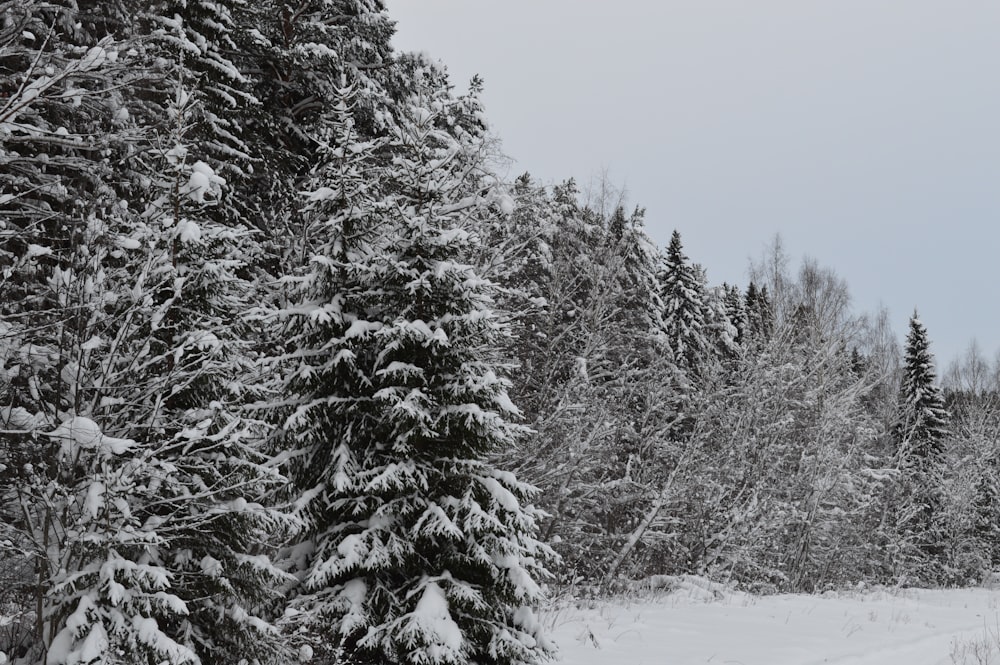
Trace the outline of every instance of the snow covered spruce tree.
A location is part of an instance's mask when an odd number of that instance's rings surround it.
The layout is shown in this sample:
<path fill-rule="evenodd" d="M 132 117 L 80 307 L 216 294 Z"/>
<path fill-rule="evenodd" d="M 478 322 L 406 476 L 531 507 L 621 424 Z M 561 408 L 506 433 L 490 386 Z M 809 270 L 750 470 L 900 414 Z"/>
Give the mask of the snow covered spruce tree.
<path fill-rule="evenodd" d="M 915 310 L 910 320 L 904 353 L 903 372 L 898 403 L 899 415 L 894 429 L 897 463 L 902 473 L 898 489 L 901 494 L 896 519 L 900 536 L 901 562 L 914 557 L 920 562 L 917 573 L 932 581 L 941 575 L 934 562 L 944 551 L 940 538 L 939 514 L 942 502 L 941 491 L 944 467 L 945 443 L 949 433 L 948 418 L 940 388 L 936 383 L 936 375 L 926 330 Z"/>
<path fill-rule="evenodd" d="M 263 235 L 261 242 L 272 256 L 265 266 L 274 276 L 301 262 L 314 248 L 303 248 L 311 242 L 307 225 L 313 218 L 304 218 L 300 191 L 306 187 L 316 166 L 324 159 L 323 152 L 343 77 L 353 86 L 352 112 L 359 135 L 367 139 L 385 133 L 383 113 L 390 83 L 400 79 L 404 88 L 407 80 L 398 67 L 390 42 L 394 29 L 381 0 L 263 0 L 243 6 L 242 13 L 253 15 L 252 34 L 258 38 L 254 67 L 264 74 L 256 77 L 254 93 L 261 102 L 258 113 L 248 119 L 243 131 L 252 155 L 266 161 L 267 167 L 254 169 L 247 205 L 259 207 L 258 226 Z"/>
<path fill-rule="evenodd" d="M 899 403 L 900 413 L 897 429 L 900 456 L 904 463 L 926 470 L 938 464 L 944 452 L 944 441 L 948 433 L 948 416 L 940 388 L 937 384 L 933 358 L 930 352 L 927 331 L 915 311 L 910 320 L 906 344 Z"/>
<path fill-rule="evenodd" d="M 746 328 L 743 342 L 748 348 L 757 349 L 769 340 L 773 332 L 774 323 L 773 310 L 766 286 L 759 289 L 753 280 L 747 288 L 744 300 L 744 309 L 746 313 Z"/>
<path fill-rule="evenodd" d="M 285 391 L 289 410 L 281 425 L 281 445 L 287 448 L 298 508 L 306 525 L 300 543 L 291 550 L 300 582 L 290 613 L 319 663 L 533 663 L 551 651 L 530 608 L 541 595 L 537 582 L 550 551 L 534 538 L 538 514 L 528 503 L 533 490 L 483 460 L 521 432 L 508 421 L 518 413 L 507 397 L 507 381 L 499 376 L 494 352 L 505 329 L 492 311 L 494 287 L 462 260 L 475 250 L 474 221 L 488 210 L 488 197 L 479 196 L 482 135 L 463 128 L 463 103 L 442 93 L 396 110 L 396 123 L 386 146 L 357 141 L 347 94 L 342 95 L 328 184 L 312 191 L 313 213 L 326 220 L 297 304 L 288 310 L 291 356 Z M 375 156 L 391 152 L 391 163 Z"/>
<path fill-rule="evenodd" d="M 696 374 L 699 366 L 712 351 L 713 345 L 709 336 L 709 313 L 706 301 L 707 295 L 698 274 L 684 254 L 679 233 L 675 230 L 665 254 L 659 276 L 661 292 L 660 296 L 664 309 L 662 317 L 669 347 L 675 363 L 685 371 Z"/>

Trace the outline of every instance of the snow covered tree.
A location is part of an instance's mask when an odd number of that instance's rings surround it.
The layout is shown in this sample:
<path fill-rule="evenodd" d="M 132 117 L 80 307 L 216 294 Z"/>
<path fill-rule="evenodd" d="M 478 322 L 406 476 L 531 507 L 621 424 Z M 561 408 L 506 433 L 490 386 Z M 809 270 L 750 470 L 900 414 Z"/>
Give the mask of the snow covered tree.
<path fill-rule="evenodd" d="M 736 347 L 741 347 L 745 344 L 748 332 L 748 317 L 743 294 L 737 285 L 722 284 L 723 300 L 727 319 L 733 327 L 734 334 L 732 341 Z"/>
<path fill-rule="evenodd" d="M 900 416 L 896 428 L 898 450 L 901 464 L 927 472 L 939 464 L 943 453 L 945 440 L 948 434 L 948 417 L 940 387 L 936 383 L 936 375 L 926 330 L 915 311 L 910 320 L 904 353 L 903 374 L 900 390 L 899 403 Z"/>
<path fill-rule="evenodd" d="M 271 256 L 265 267 L 276 278 L 289 267 L 303 260 L 302 244 L 312 236 L 303 226 L 310 217 L 303 214 L 300 192 L 307 187 L 313 172 L 324 156 L 340 88 L 350 84 L 354 90 L 353 113 L 357 134 L 365 140 L 384 137 L 391 120 L 385 115 L 391 98 L 404 98 L 412 88 L 412 74 L 398 64 L 399 56 L 393 52 L 390 41 L 394 28 L 381 0 L 265 0 L 243 8 L 241 14 L 252 17 L 245 33 L 256 40 L 251 65 L 260 73 L 254 80 L 253 94 L 261 103 L 243 128 L 252 155 L 266 164 L 266 168 L 255 167 L 249 178 L 263 243 Z"/>
<path fill-rule="evenodd" d="M 188 613 L 183 601 L 170 592 L 170 574 L 148 556 L 160 541 L 160 534 L 131 509 L 138 503 L 136 493 L 153 481 L 156 475 L 148 457 L 139 452 L 135 441 L 106 436 L 92 419 L 74 415 L 47 435 L 56 448 L 56 465 L 27 470 L 23 496 L 32 509 L 25 517 L 39 566 L 46 573 L 44 609 L 39 618 L 39 641 L 44 648 L 44 663 L 54 665 L 74 665 L 101 661 L 136 662 L 152 659 L 179 665 L 200 662 L 194 652 L 163 631 L 166 624 Z M 44 490 L 33 496 L 32 489 Z"/>
<path fill-rule="evenodd" d="M 239 324 L 241 307 L 254 291 L 240 274 L 253 255 L 246 230 L 211 220 L 225 182 L 204 162 L 187 156 L 186 133 L 211 136 L 170 77 L 182 69 L 155 40 L 144 41 L 143 9 L 106 3 L 62 9 L 49 3 L 15 3 L 29 11 L 5 54 L 5 82 L 20 77 L 25 86 L 5 110 L 1 160 L 16 168 L 3 169 L 7 230 L 0 242 L 0 260 L 11 259 L 0 281 L 0 327 L 4 328 L 2 402 L 12 432 L 2 443 L 2 503 L 9 540 L 24 552 L 32 568 L 34 656 L 47 649 L 50 662 L 84 662 L 121 653 L 127 661 L 236 662 L 247 654 L 266 660 L 280 650 L 256 612 L 272 600 L 279 574 L 257 550 L 279 519 L 255 501 L 276 477 L 256 448 L 264 428 L 239 412 L 251 363 Z"/>
<path fill-rule="evenodd" d="M 1000 430 L 1000 395 L 990 363 L 983 356 L 978 343 L 974 339 L 962 356 L 951 364 L 944 380 L 945 404 L 950 415 L 948 467 L 951 483 L 966 491 L 956 501 L 945 491 L 950 509 L 947 513 L 949 564 L 957 579 L 981 578 L 996 568 L 1000 560 L 1000 458 L 996 444 Z M 968 570 L 973 562 L 974 570 Z"/>
<path fill-rule="evenodd" d="M 490 238 L 491 245 L 516 249 L 487 264 L 507 290 L 519 294 L 504 301 L 517 307 L 515 334 L 506 348 L 510 357 L 520 365 L 513 372 L 513 393 L 525 409 L 526 423 L 535 431 L 501 454 L 500 461 L 540 489 L 539 502 L 549 514 L 541 531 L 563 556 L 561 572 L 565 579 L 584 578 L 598 584 L 610 569 L 630 573 L 652 564 L 642 519 L 653 510 L 669 469 L 668 459 L 676 452 L 667 442 L 673 401 L 670 383 L 677 371 L 666 358 L 655 270 L 659 252 L 645 234 L 641 208 L 629 216 L 621 205 L 605 211 L 584 206 L 572 180 L 549 190 L 522 178 L 515 185 L 516 204 L 509 223 Z M 603 182 L 601 191 L 614 189 Z"/>
<path fill-rule="evenodd" d="M 864 468 L 876 432 L 863 405 L 868 383 L 849 372 L 849 356 L 830 352 L 830 346 L 806 348 L 785 340 L 733 361 L 727 380 L 695 394 L 689 407 L 695 414 L 691 437 L 696 443 L 684 473 L 689 481 L 677 487 L 663 512 L 668 559 L 674 569 L 723 576 L 760 589 L 810 589 L 817 585 L 846 583 L 866 573 L 872 557 L 867 544 L 872 514 L 865 508 L 880 489 Z"/>
<path fill-rule="evenodd" d="M 512 369 L 512 394 L 530 424 L 548 416 L 567 382 L 582 375 L 581 358 L 587 358 L 591 346 L 586 340 L 590 319 L 586 314 L 595 284 L 597 264 L 587 248 L 600 241 L 594 235 L 594 227 L 583 223 L 576 184 L 571 180 L 550 190 L 522 177 L 514 186 L 515 206 L 508 225 L 488 238 L 492 247 L 513 247 L 502 256 L 492 254 L 479 264 L 505 289 L 501 296 L 506 311 L 515 321 L 506 353 L 520 365 Z"/>
<path fill-rule="evenodd" d="M 949 435 L 948 416 L 936 378 L 926 330 L 915 311 L 911 318 L 905 346 L 896 421 L 892 434 L 896 464 L 900 471 L 898 483 L 886 500 L 897 532 L 894 548 L 898 553 L 895 563 L 896 575 L 916 578 L 926 583 L 945 581 L 941 566 L 946 550 L 944 541 L 945 527 L 943 490 L 945 485 L 945 443 Z"/>
<path fill-rule="evenodd" d="M 253 53 L 252 47 L 260 41 L 253 31 L 253 16 L 242 2 L 231 0 L 192 3 L 170 0 L 164 3 L 152 4 L 148 18 L 153 44 L 171 55 L 181 73 L 176 75 L 188 90 L 197 91 L 197 103 L 190 104 L 186 112 L 189 125 L 185 139 L 199 144 L 204 160 L 223 177 L 231 181 L 242 175 L 252 159 L 242 126 L 257 110 L 258 101 L 251 91 L 253 81 L 238 66 Z M 233 206 L 219 206 L 225 210 Z"/>
<path fill-rule="evenodd" d="M 137 80 L 125 43 L 107 35 L 93 40 L 79 39 L 77 15 L 72 8 L 45 2 L 7 2 L 0 7 L 0 89 L 4 100 L 0 105 L 0 369 L 0 404 L 6 431 L 0 439 L 0 508 L 5 569 L 8 555 L 23 557 L 12 568 L 32 573 L 19 581 L 20 598 L 31 602 L 18 611 L 22 630 L 30 626 L 31 642 L 26 658 L 38 657 L 53 636 L 60 617 L 49 614 L 55 576 L 62 569 L 72 572 L 76 557 L 62 558 L 76 538 L 74 527 L 81 491 L 91 485 L 86 473 L 77 475 L 59 455 L 59 446 L 39 443 L 39 433 L 54 429 L 87 396 L 79 389 L 79 357 L 94 352 L 86 343 L 93 319 L 100 316 L 101 303 L 92 297 L 104 276 L 98 270 L 105 247 L 101 228 L 121 217 L 114 158 L 135 139 L 121 134 L 121 92 Z"/>
<path fill-rule="evenodd" d="M 609 221 L 607 236 L 609 266 L 620 291 L 615 297 L 615 302 L 620 311 L 617 318 L 623 333 L 647 340 L 650 347 L 663 342 L 658 337 L 663 333 L 662 308 L 656 273 L 659 259 L 659 251 L 646 234 L 644 223 L 645 210 L 638 208 L 627 218 L 622 207 L 618 207 Z"/>
<path fill-rule="evenodd" d="M 281 479 L 268 465 L 261 448 L 268 426 L 247 416 L 243 406 L 258 396 L 251 331 L 243 319 L 257 290 L 247 277 L 247 266 L 261 254 L 247 227 L 215 221 L 227 215 L 213 214 L 228 183 L 203 161 L 191 154 L 184 135 L 173 134 L 160 153 L 162 178 L 154 180 L 162 194 L 148 205 L 130 238 L 145 251 L 131 292 L 145 294 L 135 311 L 123 345 L 141 345 L 126 357 L 141 358 L 140 370 L 108 363 L 120 372 L 115 385 L 120 400 L 125 377 L 141 376 L 144 388 L 123 411 L 132 411 L 131 420 L 147 427 L 135 435 L 166 468 L 154 493 L 137 511 L 156 523 L 164 542 L 152 556 L 175 578 L 174 591 L 187 605 L 187 616 L 176 624 L 185 644 L 204 661 L 235 662 L 250 656 L 269 663 L 283 653 L 275 631 L 258 615 L 272 603 L 283 576 L 262 554 L 260 545 L 284 530 L 283 517 L 259 503 Z M 192 100 L 180 86 L 170 109 L 173 127 L 183 127 Z"/>
<path fill-rule="evenodd" d="M 478 196 L 480 138 L 444 120 L 461 111 L 447 95 L 435 94 L 395 111 L 391 166 L 373 158 L 374 146 L 359 140 L 348 117 L 346 101 L 341 104 L 328 185 L 310 193 L 314 211 L 325 219 L 323 238 L 301 283 L 300 301 L 290 309 L 291 363 L 283 392 L 290 396 L 280 442 L 288 448 L 298 508 L 306 524 L 300 543 L 292 549 L 301 581 L 292 607 L 321 662 L 378 663 L 531 663 L 551 650 L 529 608 L 540 598 L 537 582 L 550 551 L 533 538 L 538 514 L 528 503 L 533 490 L 484 460 L 521 433 L 509 420 L 517 415 L 493 357 L 504 328 L 492 312 L 494 287 L 463 261 L 477 244 L 469 222 L 484 213 L 487 201 Z"/>
<path fill-rule="evenodd" d="M 599 225 L 585 223 L 576 185 L 571 180 L 550 190 L 522 177 L 513 185 L 515 207 L 508 223 L 498 226 L 487 239 L 490 247 L 500 247 L 504 254 L 491 252 L 479 264 L 504 287 L 498 300 L 514 323 L 511 336 L 503 342 L 503 353 L 513 361 L 511 394 L 534 433 L 513 440 L 495 455 L 497 462 L 541 489 L 538 500 L 552 516 L 543 523 L 544 540 L 562 539 L 568 570 L 587 560 L 586 551 L 598 559 L 605 550 L 604 535 L 586 534 L 593 513 L 600 510 L 595 501 L 578 502 L 596 480 L 590 472 L 612 463 L 603 444 L 612 437 L 602 421 L 606 409 L 589 379 L 591 370 L 601 377 L 611 365 L 603 363 L 604 327 L 599 324 L 616 314 L 611 301 L 596 292 L 610 289 L 596 250 L 603 243 Z"/>
<path fill-rule="evenodd" d="M 679 233 L 675 230 L 665 254 L 659 278 L 661 287 L 661 298 L 664 309 L 662 318 L 665 327 L 667 342 L 674 361 L 686 371 L 697 373 L 698 366 L 713 351 L 708 330 L 706 296 L 702 282 L 684 254 Z"/>
<path fill-rule="evenodd" d="M 744 302 L 744 307 L 747 319 L 746 334 L 748 344 L 759 344 L 769 339 L 773 332 L 774 322 L 773 311 L 766 286 L 759 289 L 754 281 L 751 281 L 747 289 Z"/>
<path fill-rule="evenodd" d="M 856 347 L 861 357 L 861 364 L 866 374 L 871 377 L 873 388 L 866 400 L 868 410 L 877 418 L 879 428 L 883 439 L 889 439 L 898 414 L 898 403 L 901 359 L 901 351 L 898 337 L 892 327 L 888 310 L 882 306 L 877 312 L 862 319 Z M 886 441 L 887 452 L 892 455 L 895 451 L 891 442 Z"/>

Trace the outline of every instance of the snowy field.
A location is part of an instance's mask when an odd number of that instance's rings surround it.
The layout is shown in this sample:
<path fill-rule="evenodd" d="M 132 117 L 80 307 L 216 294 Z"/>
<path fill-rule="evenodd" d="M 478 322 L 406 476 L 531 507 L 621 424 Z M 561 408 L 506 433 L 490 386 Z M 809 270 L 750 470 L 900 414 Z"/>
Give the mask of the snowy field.
<path fill-rule="evenodd" d="M 604 601 L 582 606 L 561 602 L 542 616 L 560 648 L 559 662 L 569 665 L 682 665 L 706 663 L 737 665 L 1000 665 L 1000 590 L 982 589 L 944 590 L 894 590 L 818 595 L 783 595 L 759 597 L 730 591 L 693 577 L 675 591 L 643 594 L 647 597 Z"/>

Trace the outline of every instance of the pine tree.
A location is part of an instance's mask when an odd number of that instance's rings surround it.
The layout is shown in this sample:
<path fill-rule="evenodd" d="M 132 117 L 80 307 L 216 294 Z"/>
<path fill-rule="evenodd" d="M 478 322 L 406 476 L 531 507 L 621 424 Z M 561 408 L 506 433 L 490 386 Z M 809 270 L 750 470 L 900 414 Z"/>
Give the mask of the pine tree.
<path fill-rule="evenodd" d="M 665 255 L 659 278 L 661 289 L 661 298 L 664 307 L 663 318 L 668 346 L 677 365 L 687 371 L 697 373 L 698 366 L 711 352 L 712 347 L 708 335 L 708 314 L 704 287 L 697 273 L 684 254 L 679 233 L 675 229 Z"/>
<path fill-rule="evenodd" d="M 609 223 L 608 235 L 610 268 L 620 292 L 615 298 L 616 304 L 621 311 L 618 321 L 622 324 L 623 332 L 648 341 L 656 337 L 663 329 L 661 318 L 663 307 L 660 297 L 656 273 L 659 256 L 658 250 L 646 234 L 644 226 L 644 210 L 637 207 L 630 216 L 626 217 L 622 208 L 618 207 Z M 632 351 L 639 351 L 633 346 Z"/>
<path fill-rule="evenodd" d="M 754 281 L 751 281 L 746 291 L 744 308 L 747 316 L 747 339 L 755 344 L 759 344 L 770 339 L 773 332 L 774 322 L 773 309 L 768 295 L 766 286 L 759 289 Z"/>
<path fill-rule="evenodd" d="M 733 342 L 737 346 L 741 347 L 745 344 L 748 330 L 748 317 L 743 296 L 738 286 L 723 283 L 722 288 L 726 316 L 734 330 Z"/>
<path fill-rule="evenodd" d="M 935 383 L 936 377 L 926 330 L 915 311 L 910 320 L 904 353 L 903 371 L 898 402 L 898 418 L 893 430 L 897 464 L 903 473 L 896 489 L 900 496 L 886 499 L 895 504 L 890 508 L 898 514 L 895 520 L 899 532 L 901 559 L 896 564 L 908 570 L 903 574 L 916 576 L 926 582 L 941 582 L 947 573 L 941 569 L 946 550 L 943 541 L 943 499 L 942 495 L 945 443 L 948 436 L 948 416 L 940 389 Z"/>
<path fill-rule="evenodd" d="M 944 443 L 948 433 L 948 416 L 940 388 L 937 384 L 933 358 L 930 352 L 926 329 L 915 311 L 909 323 L 899 400 L 900 414 L 896 429 L 898 452 L 902 463 L 926 471 L 939 465 L 944 451 Z"/>
<path fill-rule="evenodd" d="M 282 441 L 289 449 L 299 510 L 306 524 L 300 543 L 291 550 L 301 582 L 293 606 L 302 625 L 317 640 L 310 646 L 324 662 L 374 663 L 530 663 L 550 650 L 528 608 L 539 599 L 538 579 L 548 550 L 533 538 L 537 513 L 527 503 L 533 490 L 485 462 L 490 453 L 508 445 L 520 430 L 508 421 L 517 415 L 492 356 L 504 329 L 491 310 L 495 288 L 462 260 L 475 252 L 476 239 L 467 224 L 484 212 L 475 165 L 482 138 L 452 121 L 463 110 L 439 92 L 419 105 L 400 108 L 390 145 L 392 165 L 373 158 L 374 146 L 358 141 L 350 119 L 350 102 L 342 95 L 329 184 L 312 192 L 313 207 L 326 220 L 324 237 L 303 280 L 299 304 L 287 312 L 295 351 L 285 389 L 293 408 L 282 424 Z"/>
<path fill-rule="evenodd" d="M 174 135 L 171 147 L 162 153 L 163 194 L 143 211 L 144 224 L 133 236 L 149 249 L 141 278 L 152 295 L 151 308 L 133 317 L 142 347 L 134 354 L 143 359 L 145 392 L 131 418 L 149 428 L 137 435 L 166 469 L 155 492 L 135 511 L 159 522 L 163 542 L 153 556 L 174 578 L 174 592 L 186 603 L 187 615 L 174 623 L 185 644 L 205 662 L 234 663 L 250 656 L 269 663 L 284 655 L 273 628 L 260 615 L 274 600 L 283 575 L 261 553 L 261 545 L 285 528 L 283 516 L 259 503 L 281 479 L 269 466 L 261 448 L 268 426 L 246 415 L 244 406 L 258 395 L 251 331 L 243 319 L 257 290 L 247 276 L 247 265 L 261 254 L 247 227 L 215 221 L 228 216 L 214 211 L 222 202 L 227 183 L 205 162 L 192 155 L 183 135 Z M 183 127 L 189 99 L 181 87 L 170 110 L 176 126 Z M 122 377 L 132 376 L 126 367 Z"/>
<path fill-rule="evenodd" d="M 258 227 L 271 257 L 266 267 L 275 278 L 302 259 L 302 244 L 310 237 L 300 195 L 324 156 L 340 88 L 348 84 L 354 88 L 353 114 L 357 132 L 364 141 L 386 136 L 391 120 L 387 113 L 391 99 L 405 98 L 412 90 L 412 73 L 402 66 L 390 43 L 394 28 L 381 0 L 306 0 L 290 3 L 279 0 L 266 0 L 244 9 L 242 13 L 252 17 L 246 33 L 256 38 L 251 65 L 264 74 L 255 77 L 254 97 L 260 101 L 256 114 L 248 119 L 244 132 L 251 155 L 267 164 L 266 168 L 255 167 L 250 179 L 253 202 L 247 205 L 258 208 Z"/>

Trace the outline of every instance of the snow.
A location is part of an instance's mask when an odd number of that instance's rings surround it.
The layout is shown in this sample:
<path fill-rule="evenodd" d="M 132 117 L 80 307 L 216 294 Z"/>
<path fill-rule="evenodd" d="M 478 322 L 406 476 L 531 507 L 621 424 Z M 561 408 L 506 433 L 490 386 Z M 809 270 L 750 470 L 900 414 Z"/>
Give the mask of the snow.
<path fill-rule="evenodd" d="M 308 202 L 314 202 L 324 200 L 334 199 L 337 195 L 337 191 L 328 187 L 321 187 L 311 192 L 305 192 L 308 196 Z"/>
<path fill-rule="evenodd" d="M 55 431 L 49 433 L 49 437 L 70 441 L 83 448 L 97 448 L 102 434 L 98 425 L 91 419 L 84 417 L 74 417 L 64 421 Z"/>
<path fill-rule="evenodd" d="M 104 496 L 106 492 L 106 488 L 104 484 L 95 480 L 89 487 L 84 503 L 84 512 L 89 514 L 92 519 L 96 519 L 104 505 Z"/>
<path fill-rule="evenodd" d="M 137 249 L 141 246 L 139 241 L 135 239 L 130 237 L 121 236 L 115 239 L 118 246 L 124 249 L 131 250 Z"/>
<path fill-rule="evenodd" d="M 169 163 L 175 164 L 183 162 L 186 158 L 188 150 L 185 146 L 178 144 L 163 154 Z"/>
<path fill-rule="evenodd" d="M 88 50 L 87 54 L 81 59 L 80 64 L 81 69 L 86 70 L 96 69 L 103 65 L 108 59 L 108 54 L 102 46 L 94 46 Z"/>
<path fill-rule="evenodd" d="M 48 647 L 46 662 L 50 665 L 60 665 L 71 663 L 89 662 L 79 658 L 80 653 L 72 650 L 75 635 L 81 633 L 83 628 L 89 623 L 88 615 L 96 610 L 92 595 L 82 595 L 74 612 L 66 619 L 64 627 L 57 633 Z M 94 632 L 90 631 L 88 638 L 89 645 L 88 650 L 96 646 L 89 638 Z"/>
<path fill-rule="evenodd" d="M 101 337 L 96 335 L 91 337 L 81 345 L 81 349 L 85 351 L 92 350 L 100 348 L 104 346 L 105 342 Z"/>
<path fill-rule="evenodd" d="M 415 365 L 398 361 L 391 361 L 388 366 L 375 372 L 377 376 L 393 375 L 410 376 L 408 375 L 418 376 L 422 374 L 423 370 Z"/>
<path fill-rule="evenodd" d="M 68 458 L 75 456 L 76 452 L 81 449 L 97 450 L 102 456 L 123 454 L 135 446 L 135 442 L 129 439 L 123 439 L 105 436 L 94 421 L 85 417 L 75 416 L 66 420 L 46 436 L 60 440 L 61 444 L 61 454 Z"/>
<path fill-rule="evenodd" d="M 508 215 L 512 214 L 515 209 L 515 205 L 513 199 L 509 195 L 503 194 L 499 199 L 499 206 L 503 214 Z"/>
<path fill-rule="evenodd" d="M 536 597 L 541 593 L 541 589 L 528 572 L 522 567 L 523 559 L 518 556 L 508 554 L 504 555 L 494 554 L 493 561 L 497 567 L 506 570 L 508 579 L 513 586 L 515 597 L 522 600 L 526 597 Z M 520 620 L 516 622 L 525 626 Z"/>
<path fill-rule="evenodd" d="M 461 630 L 451 617 L 447 599 L 441 587 L 435 582 L 428 581 L 407 626 L 403 630 L 403 636 L 420 636 L 420 640 L 428 645 L 427 652 L 433 662 L 450 662 L 456 660 L 461 650 L 463 639 Z"/>
<path fill-rule="evenodd" d="M 217 559 L 206 554 L 199 563 L 201 569 L 203 573 L 212 578 L 217 579 L 222 576 L 224 571 L 222 563 Z"/>
<path fill-rule="evenodd" d="M 37 425 L 37 420 L 32 414 L 22 407 L 17 407 L 5 406 L 0 408 L 0 424 L 4 429 L 30 431 L 34 429 Z"/>
<path fill-rule="evenodd" d="M 593 602 L 582 608 L 564 602 L 553 605 L 539 617 L 561 650 L 556 662 L 577 665 L 651 665 L 661 663 L 740 663 L 744 665 L 959 665 L 985 662 L 980 655 L 989 650 L 991 663 L 1000 653 L 1000 593 L 990 589 L 915 590 L 887 590 L 817 595 L 780 595 L 760 597 L 689 582 L 669 593 L 644 592 L 647 597 Z"/>
<path fill-rule="evenodd" d="M 488 491 L 493 499 L 505 510 L 512 513 L 516 513 L 520 512 L 520 505 L 517 499 L 509 490 L 499 483 L 496 479 L 487 477 L 481 477 L 477 479 Z"/>
<path fill-rule="evenodd" d="M 343 337 L 345 340 L 357 337 L 363 338 L 372 332 L 377 331 L 381 328 L 381 324 L 377 322 L 371 322 L 363 320 L 354 320 L 344 333 Z"/>
<path fill-rule="evenodd" d="M 29 244 L 26 254 L 28 259 L 33 258 L 40 256 L 51 255 L 52 253 L 51 248 L 45 247 L 35 244 Z"/>
<path fill-rule="evenodd" d="M 342 591 L 342 595 L 348 602 L 351 607 L 358 608 L 362 606 L 367 594 L 367 586 L 363 578 L 356 578 L 345 583 Z"/>
<path fill-rule="evenodd" d="M 103 626 L 99 623 L 95 623 L 92 627 L 78 653 L 71 654 L 76 657 L 74 662 L 86 664 L 98 662 L 103 659 L 110 645 L 107 634 Z"/>
<path fill-rule="evenodd" d="M 197 161 L 192 166 L 192 171 L 187 184 L 183 190 L 189 198 L 198 203 L 203 203 L 206 196 L 213 196 L 217 195 L 225 180 L 214 173 L 213 169 L 207 164 L 201 161 Z"/>
<path fill-rule="evenodd" d="M 414 116 L 417 123 L 422 125 L 428 122 L 432 117 L 432 113 L 428 110 L 417 106 L 414 110 Z"/>
<path fill-rule="evenodd" d="M 182 219 L 177 225 L 177 234 L 182 243 L 198 242 L 201 237 L 201 232 L 200 228 L 196 222 L 186 219 Z"/>

